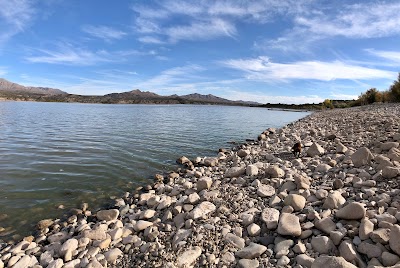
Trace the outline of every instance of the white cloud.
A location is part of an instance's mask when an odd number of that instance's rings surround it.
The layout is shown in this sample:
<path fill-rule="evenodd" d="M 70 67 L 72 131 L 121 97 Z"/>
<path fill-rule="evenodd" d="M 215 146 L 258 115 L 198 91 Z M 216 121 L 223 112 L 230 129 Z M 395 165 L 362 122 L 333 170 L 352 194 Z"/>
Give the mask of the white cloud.
<path fill-rule="evenodd" d="M 140 5 L 136 5 L 131 8 L 139 14 L 136 20 L 135 30 L 139 33 L 146 34 L 145 38 L 139 36 L 138 40 L 142 42 L 158 44 L 157 41 L 163 38 L 172 43 L 184 40 L 207 40 L 222 37 L 234 37 L 236 34 L 236 24 L 242 21 L 247 21 L 255 23 L 265 23 L 275 16 L 302 13 L 307 10 L 306 6 L 313 0 L 296 0 L 280 1 L 276 0 L 250 1 L 224 0 L 219 1 L 209 0 L 191 2 L 179 0 L 158 1 L 159 4 L 151 8 Z M 156 39 L 150 39 L 151 36 Z"/>
<path fill-rule="evenodd" d="M 373 55 L 387 60 L 391 62 L 400 63 L 400 51 L 387 51 L 371 49 L 367 49 L 366 51 Z"/>
<path fill-rule="evenodd" d="M 24 31 L 30 24 L 34 18 L 35 12 L 34 8 L 32 6 L 32 1 L 28 0 L 2 0 L 0 3 L 0 25 L 1 29 L 0 38 L 0 44 L 8 41 L 12 37 L 20 32 Z"/>
<path fill-rule="evenodd" d="M 113 62 L 122 62 L 127 60 L 127 57 L 134 56 L 138 56 L 155 55 L 155 51 L 142 52 L 137 50 L 129 50 L 111 51 L 101 50 L 93 51 L 68 43 L 63 42 L 55 45 L 56 49 L 55 50 L 30 48 L 32 56 L 24 57 L 28 62 L 37 63 L 60 64 L 69 65 L 86 66 L 95 65 L 100 63 Z"/>
<path fill-rule="evenodd" d="M 138 40 L 143 43 L 156 44 L 164 44 L 165 42 L 156 37 L 152 36 L 142 36 L 144 37 L 139 37 Z"/>
<path fill-rule="evenodd" d="M 227 21 L 219 19 L 214 19 L 214 20 L 202 22 L 195 22 L 190 25 L 179 26 L 173 27 L 166 29 L 166 34 L 171 42 L 177 42 L 181 40 L 205 40 L 212 39 L 217 37 L 224 36 L 233 37 L 236 33 L 236 29 L 234 25 Z"/>
<path fill-rule="evenodd" d="M 102 39 L 106 41 L 110 41 L 116 39 L 121 39 L 128 34 L 124 32 L 110 27 L 104 26 L 98 26 L 86 25 L 82 27 L 83 31 L 95 37 Z"/>
<path fill-rule="evenodd" d="M 338 61 L 329 62 L 315 61 L 303 61 L 288 63 L 274 63 L 270 61 L 265 56 L 253 59 L 235 59 L 224 61 L 223 64 L 227 67 L 243 71 L 248 79 L 253 80 L 259 80 L 267 82 L 271 80 L 311 79 L 323 81 L 330 81 L 336 79 L 363 79 L 392 78 L 397 75 L 393 72 L 353 65 Z"/>

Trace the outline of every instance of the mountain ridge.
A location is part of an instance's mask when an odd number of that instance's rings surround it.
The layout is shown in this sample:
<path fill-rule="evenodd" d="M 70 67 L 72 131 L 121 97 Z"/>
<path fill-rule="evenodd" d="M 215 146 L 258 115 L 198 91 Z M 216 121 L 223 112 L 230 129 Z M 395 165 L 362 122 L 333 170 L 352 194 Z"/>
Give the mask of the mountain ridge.
<path fill-rule="evenodd" d="M 14 83 L 0 77 L 0 97 L 9 100 L 35 101 L 56 102 L 72 102 L 89 103 L 142 104 L 209 104 L 232 105 L 258 105 L 260 103 L 240 101 L 234 101 L 226 99 L 210 94 L 205 95 L 197 93 L 194 93 L 180 96 L 175 94 L 168 96 L 164 96 L 148 91 L 143 91 L 136 89 L 130 91 L 118 93 L 110 93 L 102 96 L 88 95 L 82 95 L 70 94 L 61 90 L 57 89 L 42 87 L 27 87 Z"/>

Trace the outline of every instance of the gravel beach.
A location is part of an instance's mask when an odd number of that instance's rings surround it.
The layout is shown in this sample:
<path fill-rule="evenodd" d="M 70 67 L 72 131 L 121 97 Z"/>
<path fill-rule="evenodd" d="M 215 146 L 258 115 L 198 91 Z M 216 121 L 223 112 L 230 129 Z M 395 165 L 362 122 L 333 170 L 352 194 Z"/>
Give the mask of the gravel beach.
<path fill-rule="evenodd" d="M 65 221 L 49 219 L 38 222 L 37 235 L 28 237 L 14 245 L 0 244 L 0 267 L 47 267 L 51 268 L 96 267 L 294 267 L 400 267 L 400 104 L 379 104 L 369 106 L 316 112 L 298 121 L 279 129 L 267 129 L 253 142 L 249 142 L 228 150 L 221 150 L 216 157 L 189 159 L 183 157 L 178 160 L 183 168 L 165 175 L 156 174 L 154 184 L 131 192 L 115 200 L 115 206 L 101 211 L 90 211 L 88 205 L 84 204 Z M 290 151 L 295 142 L 300 142 L 302 146 L 301 156 L 297 158 Z"/>

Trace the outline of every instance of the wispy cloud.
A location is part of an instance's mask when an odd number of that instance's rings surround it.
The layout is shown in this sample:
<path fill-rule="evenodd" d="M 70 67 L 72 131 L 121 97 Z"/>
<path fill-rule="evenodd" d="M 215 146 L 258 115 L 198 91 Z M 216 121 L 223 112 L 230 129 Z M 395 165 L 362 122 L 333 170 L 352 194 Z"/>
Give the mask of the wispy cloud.
<path fill-rule="evenodd" d="M 6 42 L 13 36 L 25 30 L 30 24 L 34 18 L 35 13 L 35 9 L 33 7 L 33 1 L 27 0 L 4 0 L 0 2 L 0 25 L 1 29 L 0 36 L 0 45 Z"/>
<path fill-rule="evenodd" d="M 68 65 L 87 66 L 110 62 L 122 62 L 127 60 L 131 56 L 143 56 L 150 55 L 154 56 L 158 53 L 154 50 L 150 51 L 126 50 L 111 51 L 101 50 L 92 51 L 86 48 L 80 47 L 70 43 L 64 42 L 60 42 L 55 45 L 56 49 L 50 50 L 51 49 L 33 48 L 28 49 L 32 55 L 25 57 L 25 60 L 32 63 L 40 63 L 57 64 Z"/>
<path fill-rule="evenodd" d="M 82 27 L 83 31 L 97 38 L 99 38 L 109 42 L 109 41 L 116 40 L 120 39 L 127 35 L 127 33 L 123 31 L 119 30 L 110 27 L 104 26 L 100 26 L 86 25 Z"/>
<path fill-rule="evenodd" d="M 400 51 L 387 51 L 371 49 L 366 49 L 367 52 L 373 55 L 387 60 L 390 62 L 396 63 L 400 63 Z"/>
<path fill-rule="evenodd" d="M 136 5 L 131 8 L 139 15 L 137 16 L 135 28 L 138 33 L 147 35 L 145 37 L 139 36 L 138 40 L 142 42 L 158 44 L 160 40 L 167 41 L 173 43 L 185 40 L 207 40 L 222 37 L 235 37 L 237 33 L 236 26 L 240 21 L 247 21 L 255 23 L 263 23 L 278 15 L 285 14 L 302 13 L 308 9 L 303 7 L 311 0 L 302 0 L 298 1 L 294 0 L 282 1 L 272 0 L 254 1 L 242 1 L 230 0 L 216 1 L 210 0 L 190 2 L 179 0 L 158 1 L 158 5 L 151 7 L 140 5 Z"/>
<path fill-rule="evenodd" d="M 294 13 L 292 17 L 293 28 L 287 30 L 280 36 L 274 39 L 265 39 L 254 43 L 257 49 L 276 49 L 287 52 L 310 52 L 313 45 L 322 40 L 338 37 L 342 37 L 354 39 L 378 38 L 383 37 L 396 36 L 400 34 L 400 3 L 395 1 L 391 2 L 379 1 L 367 1 L 361 4 L 350 4 L 340 5 L 334 1 L 328 4 L 309 6 L 309 12 L 304 12 Z"/>
<path fill-rule="evenodd" d="M 260 57 L 252 59 L 233 59 L 222 62 L 222 64 L 230 68 L 236 69 L 244 72 L 244 75 L 251 80 L 258 80 L 267 82 L 271 80 L 277 80 L 306 79 L 310 79 L 324 81 L 330 81 L 336 79 L 365 79 L 365 80 L 381 78 L 392 78 L 396 76 L 396 73 L 388 71 L 353 65 L 338 61 L 329 62 L 315 61 L 303 61 L 288 63 L 276 63 L 272 62 L 266 57 Z"/>
<path fill-rule="evenodd" d="M 7 68 L 5 67 L 0 66 L 0 76 L 4 76 L 7 72 Z"/>

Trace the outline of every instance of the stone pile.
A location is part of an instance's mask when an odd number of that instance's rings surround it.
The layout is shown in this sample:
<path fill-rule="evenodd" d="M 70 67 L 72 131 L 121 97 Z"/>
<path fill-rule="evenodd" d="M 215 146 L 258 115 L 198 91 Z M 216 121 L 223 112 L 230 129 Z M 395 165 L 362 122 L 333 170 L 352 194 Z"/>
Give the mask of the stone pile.
<path fill-rule="evenodd" d="M 2 245 L 0 249 L 0 268 L 7 267 L 172 267 L 400 267 L 400 105 L 375 105 L 366 107 L 318 112 L 280 129 L 269 129 L 259 136 L 259 142 L 244 144 L 229 151 L 221 151 L 217 157 L 197 158 L 192 161 L 186 158 L 179 160 L 186 168 L 163 176 L 157 175 L 157 183 L 117 199 L 114 208 L 91 213 L 85 205 L 65 221 L 55 220 L 43 220 L 38 225 L 40 235 L 28 237 L 15 245 Z M 301 142 L 303 149 L 301 158 L 295 158 L 289 153 L 294 142 Z"/>

